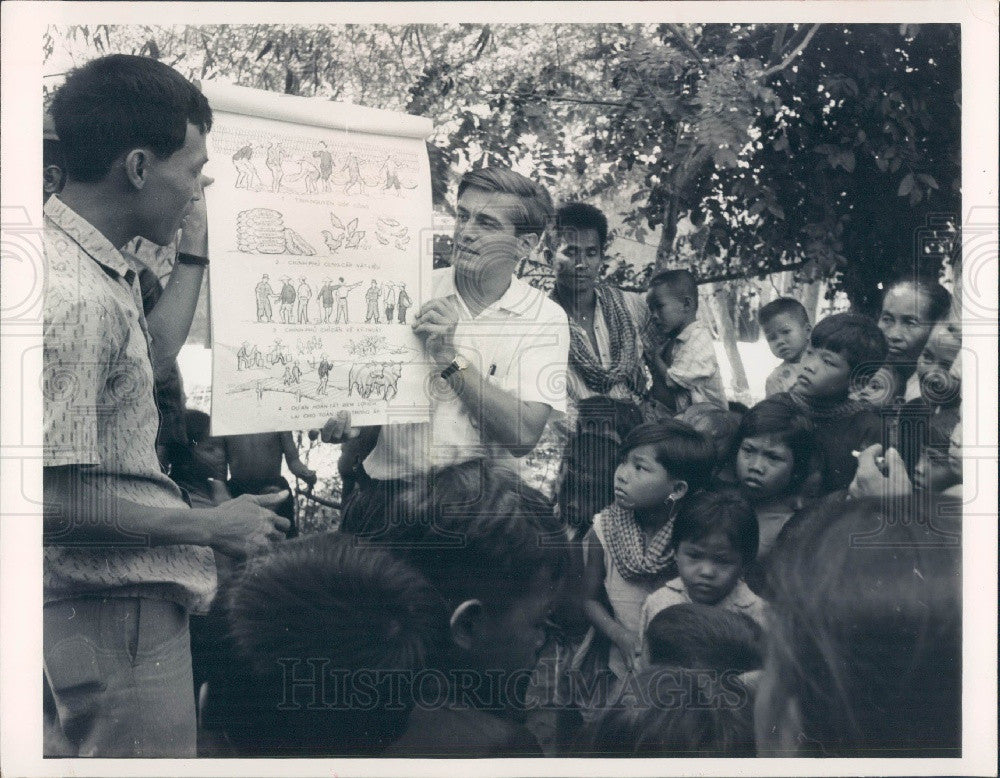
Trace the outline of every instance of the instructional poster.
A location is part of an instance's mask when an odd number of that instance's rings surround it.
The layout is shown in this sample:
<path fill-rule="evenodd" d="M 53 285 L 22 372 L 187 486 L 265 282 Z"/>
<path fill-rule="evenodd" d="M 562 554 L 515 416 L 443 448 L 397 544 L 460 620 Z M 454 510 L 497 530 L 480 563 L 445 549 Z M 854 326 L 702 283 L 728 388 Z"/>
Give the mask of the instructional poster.
<path fill-rule="evenodd" d="M 410 325 L 429 288 L 432 261 L 430 173 L 424 140 L 433 128 L 427 119 L 311 98 L 301 98 L 224 85 L 202 84 L 213 109 L 213 126 L 208 138 L 210 162 L 205 171 L 216 180 L 207 191 L 211 264 L 210 297 L 212 337 L 212 433 L 224 435 L 319 427 L 340 410 L 349 410 L 354 424 L 414 423 L 428 416 L 427 361 Z"/>

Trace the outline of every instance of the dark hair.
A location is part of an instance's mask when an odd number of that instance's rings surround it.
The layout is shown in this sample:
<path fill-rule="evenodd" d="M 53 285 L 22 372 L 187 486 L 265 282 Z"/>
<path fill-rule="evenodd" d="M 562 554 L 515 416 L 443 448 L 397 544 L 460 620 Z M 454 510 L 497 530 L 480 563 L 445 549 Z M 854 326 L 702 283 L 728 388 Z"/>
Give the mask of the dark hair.
<path fill-rule="evenodd" d="M 210 424 L 210 415 L 195 409 L 186 409 L 184 416 L 185 425 L 188 439 L 195 442 L 202 442 L 209 436 Z"/>
<path fill-rule="evenodd" d="M 103 180 L 108 174 L 115 159 L 134 148 L 148 147 L 160 158 L 169 157 L 184 145 L 188 123 L 194 124 L 203 135 L 211 129 L 212 113 L 207 100 L 198 89 L 174 69 L 154 59 L 132 55 L 114 54 L 94 60 L 72 71 L 53 99 L 51 109 L 57 133 L 62 145 L 69 179 L 91 183 Z"/>
<path fill-rule="evenodd" d="M 648 624 L 645 637 L 649 650 L 651 664 L 742 673 L 758 669 L 763 665 L 763 631 L 755 621 L 746 615 L 714 606 L 692 603 L 685 603 L 668 607 L 657 613 Z"/>
<path fill-rule="evenodd" d="M 747 688 L 735 675 L 719 675 L 699 670 L 658 667 L 641 672 L 627 688 L 639 690 L 639 694 L 622 695 L 621 702 L 610 705 L 583 730 L 572 756 L 629 756 L 752 757 L 756 755 L 753 730 L 751 697 Z"/>
<path fill-rule="evenodd" d="M 718 466 L 730 461 L 735 454 L 737 443 L 737 436 L 741 421 L 740 414 L 719 407 L 711 403 L 694 403 L 674 418 L 688 424 L 711 438 L 715 446 Z"/>
<path fill-rule="evenodd" d="M 661 421 L 640 424 L 629 432 L 622 444 L 622 457 L 639 446 L 650 445 L 654 447 L 656 461 L 672 475 L 687 482 L 689 493 L 705 487 L 710 481 L 716 462 L 716 453 L 713 441 L 684 422 L 673 419 L 665 419 Z"/>
<path fill-rule="evenodd" d="M 384 500 L 382 511 L 354 509 L 345 529 L 408 560 L 434 584 L 453 608 L 466 599 L 478 599 L 497 610 L 504 610 L 515 600 L 528 593 L 539 570 L 550 570 L 556 579 L 561 578 L 568 563 L 563 531 L 550 502 L 511 472 L 480 459 L 438 470 Z"/>
<path fill-rule="evenodd" d="M 952 305 L 952 296 L 948 290 L 940 284 L 936 278 L 918 274 L 912 274 L 898 277 L 887 284 L 883 298 L 896 287 L 906 284 L 912 285 L 925 294 L 929 300 L 929 308 L 928 312 L 930 321 L 935 323 L 941 321 L 950 313 Z"/>
<path fill-rule="evenodd" d="M 521 199 L 520 206 L 511 216 L 517 235 L 532 234 L 543 236 L 553 219 L 553 206 L 551 197 L 544 187 L 507 167 L 491 166 L 466 172 L 460 181 L 458 188 L 458 198 L 468 188 L 473 188 L 488 192 L 516 195 Z"/>
<path fill-rule="evenodd" d="M 730 400 L 727 404 L 729 410 L 734 413 L 741 415 L 746 413 L 749 409 L 747 405 L 741 402 Z"/>
<path fill-rule="evenodd" d="M 759 322 L 762 326 L 767 324 L 776 317 L 780 315 L 790 314 L 799 317 L 802 324 L 809 325 L 809 318 L 805 308 L 800 301 L 793 298 L 782 297 L 774 300 L 761 307 L 758 312 L 758 318 Z"/>
<path fill-rule="evenodd" d="M 814 425 L 810 418 L 788 393 L 779 393 L 767 398 L 754 406 L 744 415 L 737 434 L 737 450 L 745 438 L 766 435 L 774 435 L 791 450 L 793 457 L 791 485 L 797 490 L 817 466 L 816 458 L 817 454 Z"/>
<path fill-rule="evenodd" d="M 740 555 L 745 567 L 753 562 L 757 555 L 759 540 L 759 527 L 753 508 L 736 490 L 725 489 L 715 492 L 699 492 L 682 501 L 674 524 L 671 545 L 676 550 L 683 541 L 697 541 L 715 533 L 723 533 Z"/>
<path fill-rule="evenodd" d="M 884 335 L 875 322 L 867 316 L 849 313 L 840 313 L 828 317 L 819 321 L 812 330 L 810 341 L 813 348 L 822 348 L 836 353 L 845 359 L 852 371 L 852 378 L 859 380 L 867 380 L 884 364 L 888 351 L 887 342 Z"/>
<path fill-rule="evenodd" d="M 250 561 L 233 581 L 225 598 L 235 662 L 225 680 L 209 691 L 218 694 L 215 704 L 231 721 L 226 733 L 236 740 L 242 755 L 299 756 L 378 753 L 402 734 L 412 702 L 409 683 L 403 683 L 394 691 L 379 681 L 391 673 L 411 674 L 428 666 L 444 650 L 447 620 L 441 599 L 424 577 L 385 550 L 371 548 L 340 532 L 307 536 L 276 546 L 273 552 Z M 348 673 L 345 687 L 357 673 L 366 673 L 373 682 L 367 691 L 377 700 L 373 706 L 360 706 L 351 698 L 337 698 L 336 683 L 324 684 L 323 709 L 310 708 L 316 689 L 288 687 L 287 675 L 328 674 L 332 671 Z"/>
<path fill-rule="evenodd" d="M 837 757 L 895 756 L 902 757 L 959 756 L 961 747 L 961 546 L 928 534 L 927 510 L 917 500 L 880 498 L 851 501 L 823 501 L 794 544 L 794 553 L 785 554 L 773 577 L 772 621 L 768 634 L 768 697 L 759 701 L 758 712 L 776 719 L 792 699 L 798 703 L 803 746 L 818 755 Z"/>
<path fill-rule="evenodd" d="M 672 294 L 678 297 L 687 297 L 691 299 L 695 308 L 698 308 L 698 294 L 696 278 L 691 271 L 684 269 L 662 270 L 653 275 L 649 282 L 648 288 L 650 291 L 661 286 L 666 286 Z"/>
<path fill-rule="evenodd" d="M 592 205 L 581 202 L 571 202 L 560 207 L 556 213 L 556 229 L 561 231 L 569 229 L 586 230 L 592 229 L 596 231 L 602 248 L 607 241 L 608 227 L 607 219 L 601 210 Z"/>

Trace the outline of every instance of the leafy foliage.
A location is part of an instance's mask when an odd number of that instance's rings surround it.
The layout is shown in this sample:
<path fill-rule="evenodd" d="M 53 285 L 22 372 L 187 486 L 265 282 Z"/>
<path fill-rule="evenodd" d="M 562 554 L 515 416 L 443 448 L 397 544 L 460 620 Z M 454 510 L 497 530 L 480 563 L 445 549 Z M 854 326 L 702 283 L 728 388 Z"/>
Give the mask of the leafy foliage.
<path fill-rule="evenodd" d="M 346 101 L 429 116 L 437 127 L 430 143 L 435 204 L 447 211 L 447 191 L 457 175 L 474 165 L 502 162 L 540 178 L 558 197 L 626 201 L 623 235 L 643 242 L 658 233 L 657 263 L 692 265 L 705 280 L 737 278 L 795 268 L 808 278 L 829 278 L 863 311 L 874 307 L 878 283 L 915 265 L 932 272 L 952 246 L 960 205 L 960 37 L 957 25 L 571 25 L 229 25 L 192 27 L 82 26 L 49 29 L 44 42 L 47 60 L 68 52 L 74 63 L 114 50 L 159 57 L 194 79 L 225 78 L 246 86 Z M 639 287 L 652 269 L 612 262 L 609 276 L 627 287 Z M 439 240 L 435 252 L 441 262 L 447 245 Z"/>

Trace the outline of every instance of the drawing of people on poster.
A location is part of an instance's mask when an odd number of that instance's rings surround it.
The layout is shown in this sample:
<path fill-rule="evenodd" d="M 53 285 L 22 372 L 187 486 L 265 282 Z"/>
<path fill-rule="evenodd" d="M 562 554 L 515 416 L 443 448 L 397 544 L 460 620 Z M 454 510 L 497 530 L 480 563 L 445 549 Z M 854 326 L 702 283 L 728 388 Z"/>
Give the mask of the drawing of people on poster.
<path fill-rule="evenodd" d="M 362 425 L 422 421 L 429 407 L 423 351 L 411 328 L 403 325 L 430 279 L 430 256 L 421 256 L 418 236 L 431 228 L 429 167 L 425 140 L 432 128 L 427 119 L 225 85 L 204 84 L 214 115 L 212 132 L 207 136 L 210 174 L 217 180 L 209 194 L 209 242 L 214 262 L 209 292 L 213 346 L 212 433 L 241 434 L 321 426 L 342 408 Z"/>

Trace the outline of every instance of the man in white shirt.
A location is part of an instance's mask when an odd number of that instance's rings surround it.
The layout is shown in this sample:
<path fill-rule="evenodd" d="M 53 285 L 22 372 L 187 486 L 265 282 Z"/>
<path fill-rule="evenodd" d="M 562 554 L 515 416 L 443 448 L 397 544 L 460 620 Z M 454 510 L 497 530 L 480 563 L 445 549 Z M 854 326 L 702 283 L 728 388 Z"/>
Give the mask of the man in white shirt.
<path fill-rule="evenodd" d="M 435 468 L 481 459 L 517 468 L 515 460 L 534 449 L 552 411 L 565 411 L 565 376 L 569 339 L 567 317 L 563 310 L 542 292 L 513 276 L 516 264 L 538 245 L 552 216 L 551 200 L 545 189 L 508 168 L 492 167 L 467 173 L 459 184 L 452 267 L 434 271 L 432 298 L 422 306 L 413 325 L 432 364 L 431 417 L 428 423 L 385 426 L 363 468 L 376 481 L 411 481 Z M 356 436 L 345 413 L 329 420 L 322 432 L 323 440 L 334 443 Z"/>

